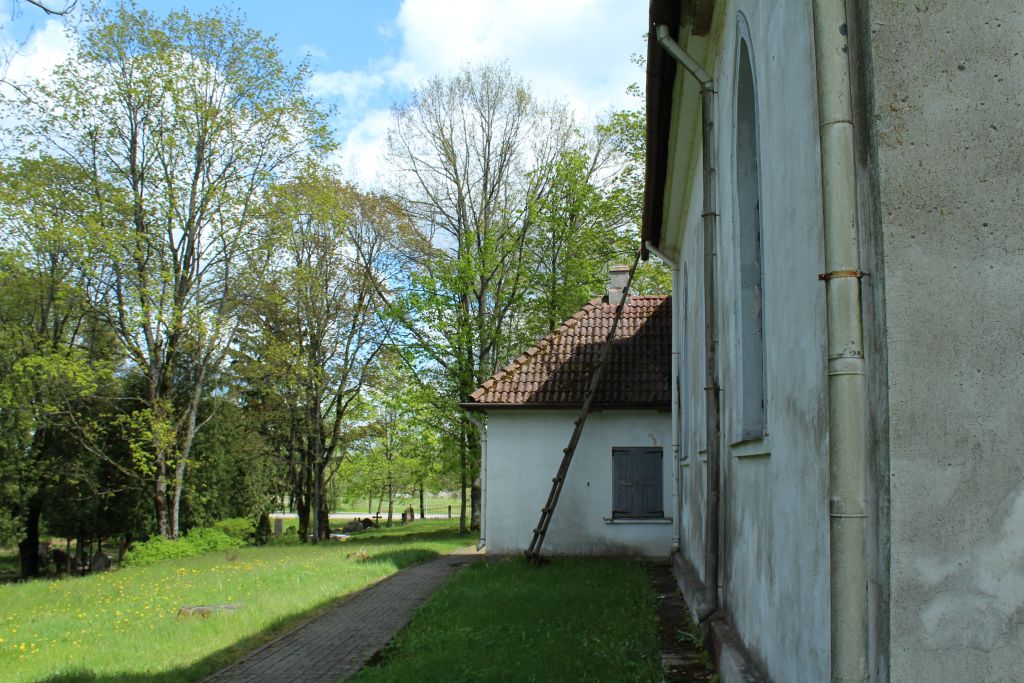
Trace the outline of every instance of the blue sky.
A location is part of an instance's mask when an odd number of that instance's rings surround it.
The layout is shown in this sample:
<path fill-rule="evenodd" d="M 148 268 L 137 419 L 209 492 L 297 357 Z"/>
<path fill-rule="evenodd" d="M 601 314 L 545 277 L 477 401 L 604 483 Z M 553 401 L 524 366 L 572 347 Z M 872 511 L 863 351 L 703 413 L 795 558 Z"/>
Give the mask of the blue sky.
<path fill-rule="evenodd" d="M 266 33 L 277 35 L 285 59 L 296 62 L 308 55 L 315 72 L 309 83 L 311 93 L 337 110 L 332 123 L 340 146 L 339 163 L 349 176 L 367 186 L 380 183 L 381 158 L 393 103 L 407 100 L 416 87 L 429 77 L 447 74 L 468 63 L 504 61 L 529 82 L 541 98 L 565 102 L 587 121 L 613 109 L 640 105 L 624 91 L 631 82 L 642 81 L 642 71 L 629 61 L 632 54 L 644 52 L 647 6 L 645 0 L 287 0 L 252 0 L 226 3 L 213 0 L 138 0 L 137 5 L 159 15 L 183 7 L 199 14 L 218 4 L 241 9 L 250 25 Z M 8 68 L 9 80 L 43 77 L 68 52 L 60 21 L 47 17 L 21 0 L 0 0 L 0 39 L 22 46 Z"/>

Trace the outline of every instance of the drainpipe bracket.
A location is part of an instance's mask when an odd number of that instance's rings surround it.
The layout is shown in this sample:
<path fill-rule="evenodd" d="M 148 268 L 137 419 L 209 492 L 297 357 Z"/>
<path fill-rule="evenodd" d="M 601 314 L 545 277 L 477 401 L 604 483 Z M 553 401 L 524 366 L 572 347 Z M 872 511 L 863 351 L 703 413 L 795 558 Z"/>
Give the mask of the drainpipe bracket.
<path fill-rule="evenodd" d="M 869 276 L 870 273 L 858 270 L 839 270 L 826 273 L 821 273 L 817 276 L 819 281 L 826 281 L 838 278 L 849 278 L 851 277 L 859 279 Z"/>

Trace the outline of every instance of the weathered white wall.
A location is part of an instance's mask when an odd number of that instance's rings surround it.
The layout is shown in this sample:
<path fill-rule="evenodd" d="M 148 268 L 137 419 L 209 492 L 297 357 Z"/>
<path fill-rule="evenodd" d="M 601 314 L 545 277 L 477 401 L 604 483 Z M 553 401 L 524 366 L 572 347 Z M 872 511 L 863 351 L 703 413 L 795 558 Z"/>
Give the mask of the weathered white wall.
<path fill-rule="evenodd" d="M 720 576 L 723 610 L 756 661 L 777 681 L 821 681 L 829 678 L 827 418 L 823 288 L 818 279 L 823 257 L 813 41 L 809 3 L 739 0 L 722 4 L 716 25 L 721 29 L 711 43 L 717 89 L 717 156 L 721 240 L 718 246 L 720 345 L 723 429 L 723 525 Z M 734 116 L 737 43 L 743 15 L 746 20 L 756 85 L 759 131 L 764 289 L 767 438 L 740 442 L 737 413 L 740 384 L 737 327 L 739 285 L 734 183 Z M 705 472 L 704 433 L 701 188 L 698 170 L 688 206 L 675 212 L 687 218 L 667 228 L 683 234 L 668 236 L 669 243 L 680 243 L 687 292 L 675 291 L 683 324 L 683 447 L 686 463 L 681 469 L 682 553 L 702 578 Z M 676 158 L 672 173 L 685 173 L 685 165 Z M 668 201 L 681 201 L 682 193 L 675 193 Z"/>
<path fill-rule="evenodd" d="M 878 218 L 884 274 L 885 328 L 888 355 L 891 528 L 890 680 L 1009 681 L 1024 677 L 1024 308 L 1024 12 L 1020 0 L 910 2 L 871 1 L 868 38 L 873 59 L 873 112 L 877 125 Z"/>
<path fill-rule="evenodd" d="M 671 515 L 673 480 L 671 418 L 669 412 L 610 410 L 590 414 L 544 543 L 543 552 L 555 554 L 669 556 L 672 532 L 672 523 L 630 522 L 605 523 L 612 510 L 612 448 L 618 446 L 661 446 L 663 450 L 663 491 L 665 515 Z M 520 553 L 528 547 L 562 457 L 562 451 L 571 436 L 576 410 L 516 410 L 491 411 L 488 415 L 488 443 L 485 505 L 487 552 L 493 555 Z"/>

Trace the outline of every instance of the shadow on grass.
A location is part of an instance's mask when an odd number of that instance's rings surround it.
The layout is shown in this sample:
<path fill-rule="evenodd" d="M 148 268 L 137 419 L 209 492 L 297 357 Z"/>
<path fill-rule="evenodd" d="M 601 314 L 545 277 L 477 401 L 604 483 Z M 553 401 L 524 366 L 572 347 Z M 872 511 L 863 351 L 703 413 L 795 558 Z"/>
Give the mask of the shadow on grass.
<path fill-rule="evenodd" d="M 414 527 L 410 527 L 408 532 L 397 531 L 399 532 L 382 533 L 386 530 L 373 529 L 351 535 L 346 543 L 350 544 L 354 542 L 377 545 L 385 545 L 401 543 L 407 543 L 414 539 L 425 542 L 451 540 L 460 539 L 459 531 L 445 528 L 441 529 L 418 531 Z M 469 534 L 461 536 L 468 543 L 476 536 Z"/>
<path fill-rule="evenodd" d="M 220 650 L 190 665 L 164 671 L 142 674 L 125 672 L 100 674 L 86 669 L 79 669 L 42 679 L 42 683 L 181 683 L 201 680 L 238 661 L 269 642 L 312 620 L 335 604 L 350 599 L 375 585 L 371 584 L 358 591 L 319 603 L 304 611 L 287 616 L 272 623 L 260 632 Z M 358 561 L 366 564 L 391 563 L 400 570 L 440 556 L 439 552 L 424 548 L 405 548 L 374 553 Z M 360 544 L 370 549 L 389 546 L 398 543 L 409 543 L 414 535 L 416 539 L 426 541 L 454 539 L 459 537 L 458 531 L 442 530 L 419 532 L 414 531 L 400 536 L 389 535 L 359 539 Z M 384 580 L 395 575 L 390 573 Z"/>
<path fill-rule="evenodd" d="M 381 564 L 385 563 L 392 564 L 399 570 L 440 556 L 438 552 L 433 550 L 410 548 L 412 549 L 391 550 L 377 553 L 358 560 L 364 564 Z"/>

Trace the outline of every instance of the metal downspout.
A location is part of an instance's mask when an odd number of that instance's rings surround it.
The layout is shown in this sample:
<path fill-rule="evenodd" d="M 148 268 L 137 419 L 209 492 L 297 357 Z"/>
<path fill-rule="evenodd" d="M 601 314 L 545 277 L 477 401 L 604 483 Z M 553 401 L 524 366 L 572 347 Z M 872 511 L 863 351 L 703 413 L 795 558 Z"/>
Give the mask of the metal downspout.
<path fill-rule="evenodd" d="M 481 437 L 481 503 L 480 526 L 480 536 L 476 547 L 478 551 L 486 546 L 486 532 L 487 510 L 486 506 L 487 492 L 487 459 L 488 453 L 487 426 L 476 418 L 470 413 L 467 412 L 467 417 L 477 428 Z"/>
<path fill-rule="evenodd" d="M 833 683 L 868 681 L 866 517 L 866 476 L 867 466 L 863 339 L 860 290 L 860 265 L 856 205 L 854 137 L 847 38 L 847 21 L 844 0 L 814 0 L 813 7 L 818 100 L 825 262 L 823 275 L 827 316 L 829 420 L 829 501 L 831 674 Z"/>
<path fill-rule="evenodd" d="M 681 366 L 680 341 L 679 336 L 680 326 L 679 305 L 686 305 L 673 296 L 672 309 L 672 331 L 671 366 L 672 380 L 671 400 L 673 475 L 674 484 L 672 505 L 673 515 L 673 533 L 671 545 L 671 554 L 679 551 L 681 547 L 681 432 L 681 415 L 679 378 Z M 650 242 L 645 242 L 646 248 L 672 267 L 672 281 L 673 291 L 678 291 L 679 287 L 680 268 L 678 262 L 669 258 Z"/>
<path fill-rule="evenodd" d="M 717 371 L 718 332 L 716 315 L 717 295 L 716 289 L 717 199 L 717 178 L 714 149 L 714 108 L 715 100 L 714 81 L 704 69 L 672 39 L 668 26 L 660 25 L 655 28 L 659 44 L 701 84 L 703 221 L 704 261 L 703 276 L 705 331 L 705 375 L 707 466 L 706 470 L 705 561 L 704 581 L 705 589 L 703 611 L 697 616 L 702 623 L 719 609 L 719 552 L 721 491 L 720 480 L 720 389 Z"/>

